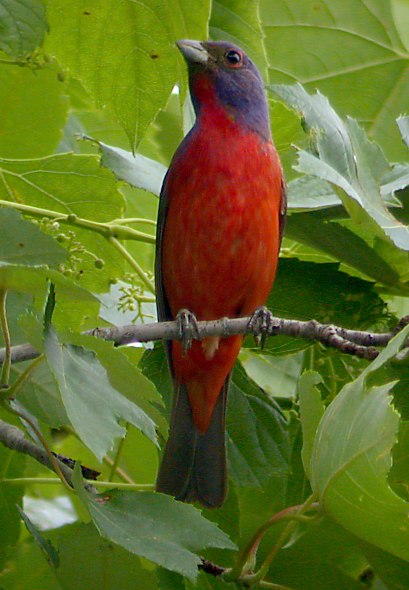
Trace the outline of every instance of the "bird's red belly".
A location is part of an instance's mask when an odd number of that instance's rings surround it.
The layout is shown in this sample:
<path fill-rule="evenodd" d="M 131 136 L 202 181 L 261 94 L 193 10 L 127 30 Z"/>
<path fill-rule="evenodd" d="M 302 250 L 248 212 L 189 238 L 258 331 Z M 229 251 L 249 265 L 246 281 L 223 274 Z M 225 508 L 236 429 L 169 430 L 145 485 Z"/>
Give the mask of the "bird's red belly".
<path fill-rule="evenodd" d="M 236 317 L 250 314 L 257 307 L 265 303 L 275 275 L 279 248 L 279 221 L 281 197 L 281 169 L 273 146 L 262 144 L 258 136 L 240 148 L 239 144 L 228 153 L 206 153 L 202 146 L 194 146 L 190 154 L 185 154 L 177 176 L 168 180 L 169 207 L 163 238 L 162 263 L 165 293 L 173 316 L 183 307 L 193 312 L 199 320 L 209 320 L 224 317 Z M 212 343 L 194 342 L 191 350 L 184 356 L 178 343 L 173 343 L 172 356 L 175 376 L 178 381 L 187 385 L 193 412 L 205 431 L 210 418 L 212 409 L 225 379 L 232 368 L 240 348 L 242 337 L 236 336 L 221 340 L 212 354 Z M 206 159 L 201 166 L 200 159 Z M 205 177 L 200 170 L 206 170 Z"/>

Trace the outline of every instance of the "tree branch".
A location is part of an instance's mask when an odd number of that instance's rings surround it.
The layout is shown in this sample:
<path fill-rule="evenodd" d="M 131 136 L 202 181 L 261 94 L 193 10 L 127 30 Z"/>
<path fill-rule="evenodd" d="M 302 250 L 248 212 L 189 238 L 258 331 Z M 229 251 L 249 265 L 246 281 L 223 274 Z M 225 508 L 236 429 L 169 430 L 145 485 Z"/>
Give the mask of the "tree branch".
<path fill-rule="evenodd" d="M 348 329 L 328 324 L 322 324 L 314 320 L 307 321 L 291 320 L 272 317 L 267 328 L 256 325 L 249 329 L 249 317 L 230 319 L 225 318 L 211 321 L 198 321 L 197 326 L 197 334 L 191 337 L 201 339 L 212 336 L 225 337 L 237 334 L 271 335 L 283 335 L 301 338 L 312 341 L 319 341 L 344 353 L 354 355 L 371 361 L 378 356 L 379 352 L 375 347 L 385 347 L 397 331 L 385 333 L 375 333 Z M 149 323 L 144 325 L 131 325 L 116 327 L 94 328 L 83 333 L 114 342 L 117 346 L 140 342 L 147 342 L 161 340 L 182 340 L 179 322 L 174 321 Z M 37 357 L 40 353 L 28 343 L 11 347 L 11 359 L 13 363 L 29 360 Z M 405 316 L 398 324 L 400 330 L 409 322 L 409 316 Z M 0 365 L 5 361 L 5 349 L 0 349 Z"/>
<path fill-rule="evenodd" d="M 23 431 L 16 427 L 0 419 L 0 442 L 5 446 L 10 449 L 30 456 L 49 469 L 55 471 L 46 450 L 25 437 Z M 65 479 L 69 485 L 72 485 L 72 477 L 73 471 L 69 466 L 65 464 L 67 460 L 61 461 L 62 456 L 57 454 L 53 453 L 55 459 Z M 85 488 L 91 491 L 96 491 L 91 484 L 85 482 Z M 82 468 L 83 475 L 89 475 L 86 471 Z"/>

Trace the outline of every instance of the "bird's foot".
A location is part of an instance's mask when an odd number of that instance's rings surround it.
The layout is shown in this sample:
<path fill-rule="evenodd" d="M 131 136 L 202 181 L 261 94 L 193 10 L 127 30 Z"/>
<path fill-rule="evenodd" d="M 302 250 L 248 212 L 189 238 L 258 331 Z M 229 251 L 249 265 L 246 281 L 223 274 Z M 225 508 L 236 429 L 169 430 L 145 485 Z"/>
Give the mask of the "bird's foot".
<path fill-rule="evenodd" d="M 198 322 L 196 317 L 193 313 L 186 309 L 180 309 L 176 316 L 176 320 L 179 326 L 179 333 L 182 345 L 183 355 L 191 348 L 193 338 L 197 337 L 199 333 L 198 326 Z"/>
<path fill-rule="evenodd" d="M 274 317 L 272 313 L 268 308 L 264 306 L 260 306 L 252 314 L 248 323 L 248 328 L 255 333 L 255 339 L 258 345 L 263 349 L 267 336 L 272 334 L 275 325 L 274 321 Z"/>

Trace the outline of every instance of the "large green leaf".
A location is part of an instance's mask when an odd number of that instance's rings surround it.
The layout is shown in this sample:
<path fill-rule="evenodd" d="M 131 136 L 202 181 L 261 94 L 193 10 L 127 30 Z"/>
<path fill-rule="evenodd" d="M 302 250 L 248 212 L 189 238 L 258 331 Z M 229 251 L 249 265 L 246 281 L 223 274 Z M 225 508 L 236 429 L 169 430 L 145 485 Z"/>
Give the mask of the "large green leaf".
<path fill-rule="evenodd" d="M 55 67 L 48 66 L 34 71 L 28 68 L 19 67 L 0 67 L 0 153 L 1 157 L 14 158 L 40 157 L 53 153 L 60 139 L 67 114 L 68 103 L 64 84 L 58 79 L 57 72 Z M 16 1 L 15 3 L 24 4 Z"/>
<path fill-rule="evenodd" d="M 124 492 L 112 490 L 96 496 L 85 491 L 79 480 L 79 470 L 76 469 L 76 486 L 81 498 L 86 505 L 97 528 L 102 536 L 120 545 L 129 551 L 154 562 L 166 568 L 193 579 L 197 577 L 198 571 L 197 566 L 200 560 L 196 553 L 202 551 L 206 546 L 226 549 L 234 549 L 235 545 L 216 525 L 203 518 L 199 511 L 192 506 L 178 502 L 166 495 L 147 492 Z"/>
<path fill-rule="evenodd" d="M 394 119 L 407 109 L 407 96 L 409 92 L 409 55 L 396 28 L 389 1 L 369 0 L 319 0 L 315 2 L 301 2 L 297 0 L 278 0 L 272 9 L 270 0 L 261 0 L 260 11 L 266 37 L 265 41 L 270 68 L 270 82 L 275 83 L 291 83 L 297 80 L 312 91 L 317 88 L 330 99 L 337 110 L 344 115 L 348 114 L 364 122 L 370 135 L 376 139 L 393 159 L 398 160 L 405 154 Z M 401 31 L 405 30 L 403 15 L 409 12 L 408 3 L 402 3 L 402 12 L 399 17 Z"/>
<path fill-rule="evenodd" d="M 400 248 L 409 250 L 409 230 L 394 217 L 384 204 L 381 194 L 381 180 L 390 168 L 379 146 L 369 140 L 365 133 L 355 120 L 349 118 L 344 122 L 331 107 L 327 99 L 318 93 L 310 97 L 302 86 L 298 84 L 293 86 L 277 86 L 272 87 L 279 96 L 294 108 L 302 112 L 308 127 L 311 131 L 311 138 L 317 154 L 300 150 L 297 171 L 316 176 L 331 183 L 336 187 L 343 202 L 352 219 L 359 221 L 367 218 L 372 221 L 374 230 L 381 234 L 379 228 Z"/>
<path fill-rule="evenodd" d="M 0 49 L 4 51 L 13 57 L 21 57 L 41 44 L 48 27 L 45 17 L 45 4 L 43 0 L 0 0 Z"/>
<path fill-rule="evenodd" d="M 1 206 L 0 211 L 0 225 L 2 229 L 0 236 L 0 266 L 16 265 L 27 266 L 35 266 L 46 265 L 55 266 L 60 263 L 67 259 L 67 252 L 54 240 L 48 235 L 42 232 L 32 223 L 22 218 L 18 212 Z"/>
<path fill-rule="evenodd" d="M 47 42 L 47 48 L 74 77 L 79 79 L 89 91 L 99 108 L 108 108 L 125 129 L 133 152 L 159 110 L 164 107 L 177 77 L 178 57 L 176 48 L 172 49 L 172 44 L 179 38 L 206 38 L 209 2 L 181 0 L 175 3 L 164 0 L 144 0 L 139 2 L 106 0 L 102 3 L 89 2 L 84 4 L 83 0 L 73 0 L 68 4 L 63 0 L 55 0 L 49 7 L 50 35 Z"/>
<path fill-rule="evenodd" d="M 311 461 L 311 484 L 325 511 L 344 527 L 357 536 L 403 559 L 409 560 L 409 504 L 396 495 L 389 486 L 386 478 L 391 465 L 391 450 L 396 438 L 399 418 L 397 412 L 391 407 L 388 395 L 394 383 L 373 387 L 367 385 L 367 378 L 392 358 L 399 350 L 409 333 L 409 326 L 397 335 L 372 363 L 366 368 L 356 380 L 346 385 L 327 409 L 318 428 Z"/>
<path fill-rule="evenodd" d="M 125 420 L 138 428 L 153 441 L 156 441 L 155 426 L 151 419 L 138 407 L 116 391 L 109 382 L 106 371 L 96 358 L 95 354 L 80 347 L 67 344 L 59 344 L 55 332 L 51 329 L 46 332 L 44 345 L 45 353 L 51 370 L 59 386 L 67 414 L 73 426 L 82 440 L 93 452 L 100 461 L 112 447 L 115 439 L 125 435 L 125 429 L 117 423 L 119 419 Z"/>

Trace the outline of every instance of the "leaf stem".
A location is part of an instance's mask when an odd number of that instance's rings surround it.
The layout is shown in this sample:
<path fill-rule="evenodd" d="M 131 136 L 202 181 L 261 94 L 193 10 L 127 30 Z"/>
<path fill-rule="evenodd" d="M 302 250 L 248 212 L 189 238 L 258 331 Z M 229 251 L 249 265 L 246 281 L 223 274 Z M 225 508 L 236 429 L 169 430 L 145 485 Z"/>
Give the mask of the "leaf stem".
<path fill-rule="evenodd" d="M 96 488 L 107 489 L 116 489 L 136 491 L 154 491 L 154 484 L 143 484 L 120 482 L 90 480 L 86 480 Z M 54 477 L 46 478 L 48 477 L 24 477 L 20 478 L 1 479 L 1 484 L 16 485 L 27 485 L 31 484 L 52 485 L 60 485 L 62 482 L 60 478 Z M 70 486 L 70 492 L 73 490 Z"/>
<path fill-rule="evenodd" d="M 44 359 L 44 355 L 42 354 L 35 359 L 34 359 L 32 363 L 24 370 L 14 382 L 7 391 L 7 395 L 9 399 L 11 398 L 15 398 L 17 394 L 20 390 L 26 381 L 29 377 L 31 373 Z"/>
<path fill-rule="evenodd" d="M 60 466 L 57 460 L 51 451 L 45 438 L 40 430 L 33 421 L 26 415 L 20 412 L 6 403 L 3 403 L 3 407 L 8 411 L 16 415 L 29 424 L 32 429 L 38 438 L 47 454 L 49 460 L 54 470 L 58 476 L 60 481 L 69 492 L 72 492 L 72 488 L 66 479 L 64 475 L 61 470 Z"/>
<path fill-rule="evenodd" d="M 126 435 L 120 439 L 118 445 L 112 465 L 108 480 L 112 482 L 117 471 L 118 466 L 125 441 L 126 437 Z M 126 430 L 128 430 L 128 423 L 126 423 L 125 426 Z"/>
<path fill-rule="evenodd" d="M 155 243 L 155 237 L 149 234 L 111 222 L 106 223 L 93 221 L 88 219 L 82 218 L 73 213 L 67 214 L 10 201 L 0 200 L 0 205 L 6 207 L 16 209 L 22 212 L 30 215 L 34 217 L 44 217 L 93 231 L 99 233 L 105 237 L 109 238 L 110 236 L 121 239 L 130 239 L 153 244 Z"/>
<path fill-rule="evenodd" d="M 124 246 L 115 237 L 111 236 L 107 238 L 110 243 L 120 252 L 130 265 L 135 271 L 144 284 L 151 292 L 155 293 L 155 287 L 152 281 L 148 278 L 146 274 L 141 267 Z"/>
<path fill-rule="evenodd" d="M 271 564 L 278 552 L 284 545 L 294 530 L 297 525 L 297 520 L 291 519 L 282 532 L 274 546 L 270 550 L 262 565 L 254 575 L 248 576 L 248 581 L 254 584 L 260 583 L 266 575 Z M 315 494 L 313 494 L 298 508 L 297 515 L 301 515 L 312 508 L 316 500 Z"/>
<path fill-rule="evenodd" d="M 8 389 L 9 385 L 11 362 L 11 340 L 7 317 L 7 310 L 6 306 L 7 294 L 7 289 L 0 289 L 0 318 L 1 328 L 3 335 L 5 346 L 5 356 L 0 378 L 1 380 L 0 387 L 6 389 L 7 389 L 7 395 L 9 394 Z"/>

